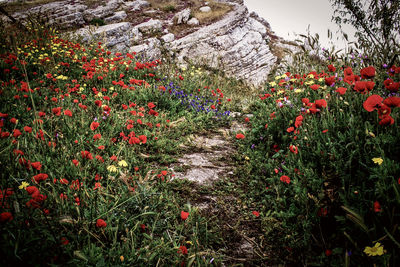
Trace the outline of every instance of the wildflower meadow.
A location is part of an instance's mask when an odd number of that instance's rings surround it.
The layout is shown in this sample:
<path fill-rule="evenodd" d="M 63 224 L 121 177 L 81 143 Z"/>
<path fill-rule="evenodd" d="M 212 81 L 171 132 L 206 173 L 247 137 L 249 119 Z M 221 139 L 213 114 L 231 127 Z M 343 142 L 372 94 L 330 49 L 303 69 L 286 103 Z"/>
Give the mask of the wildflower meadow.
<path fill-rule="evenodd" d="M 333 58 L 329 51 L 324 51 L 323 60 L 313 63 L 312 58 L 305 57 L 306 65 L 299 61 L 287 66 L 260 89 L 250 89 L 243 83 L 225 77 L 214 71 L 191 65 L 184 69 L 160 59 L 149 61 L 136 54 L 108 51 L 102 43 L 83 44 L 63 37 L 56 30 L 31 23 L 26 31 L 2 31 L 2 44 L 0 48 L 0 178 L 1 266 L 31 266 L 204 266 L 208 265 L 263 266 L 281 263 L 290 266 L 400 266 L 400 95 L 400 65 L 372 64 L 366 55 L 355 53 Z M 206 189 L 230 193 L 236 200 L 229 204 L 237 207 L 237 221 L 251 224 L 253 231 L 252 241 L 259 251 L 250 259 L 235 262 L 231 256 L 229 236 L 221 230 L 226 220 L 215 211 L 203 212 L 189 203 L 190 191 L 194 186 L 176 178 L 171 166 L 182 152 L 182 144 L 192 133 L 208 133 L 233 122 L 232 112 L 248 113 L 252 116 L 234 118 L 247 126 L 246 130 L 239 130 L 229 137 L 235 148 L 233 178 Z"/>

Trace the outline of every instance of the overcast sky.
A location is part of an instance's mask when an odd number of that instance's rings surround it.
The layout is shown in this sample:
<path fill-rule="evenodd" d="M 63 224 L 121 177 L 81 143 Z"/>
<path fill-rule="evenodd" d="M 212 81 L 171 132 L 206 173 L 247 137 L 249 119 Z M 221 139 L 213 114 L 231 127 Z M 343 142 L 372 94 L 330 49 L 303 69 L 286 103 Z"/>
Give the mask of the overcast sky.
<path fill-rule="evenodd" d="M 345 44 L 340 35 L 336 33 L 339 28 L 334 22 L 331 22 L 333 11 L 329 0 L 244 0 L 245 4 L 248 8 L 250 12 L 254 11 L 269 22 L 273 31 L 279 36 L 289 40 L 294 40 L 296 37 L 295 33 L 300 34 L 306 34 L 307 32 L 308 25 L 310 25 L 310 34 L 319 33 L 321 44 L 326 48 L 330 47 L 333 42 L 328 40 L 327 31 L 328 28 L 333 32 L 333 41 L 336 47 L 344 48 Z M 349 39 L 353 36 L 354 31 L 351 26 L 344 28 L 345 32 L 349 35 Z M 339 36 L 339 41 L 335 40 Z"/>

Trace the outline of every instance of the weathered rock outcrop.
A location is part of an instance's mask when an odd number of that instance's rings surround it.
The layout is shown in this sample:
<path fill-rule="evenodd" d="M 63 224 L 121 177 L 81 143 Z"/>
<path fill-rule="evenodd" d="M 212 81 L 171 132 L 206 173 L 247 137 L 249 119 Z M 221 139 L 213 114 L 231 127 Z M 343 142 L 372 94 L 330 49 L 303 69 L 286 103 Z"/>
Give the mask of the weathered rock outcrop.
<path fill-rule="evenodd" d="M 276 61 L 276 57 L 272 54 L 268 45 L 268 41 L 267 28 L 258 21 L 250 16 L 246 7 L 241 5 L 235 5 L 235 9 L 224 17 L 223 19 L 171 43 L 171 49 L 176 52 L 180 60 L 190 60 L 207 65 L 214 68 L 222 68 L 228 75 L 243 79 L 255 85 L 258 85 L 265 81 L 272 67 Z"/>
<path fill-rule="evenodd" d="M 219 0 L 232 6 L 232 10 L 223 16 L 219 21 L 206 25 L 202 25 L 197 18 L 193 17 L 190 9 L 185 6 L 181 7 L 176 14 L 165 16 L 160 19 L 156 19 L 158 14 L 163 11 L 151 9 L 150 4 L 144 0 L 129 1 L 119 0 L 104 1 L 101 5 L 89 8 L 83 0 L 76 1 L 58 1 L 32 8 L 27 11 L 13 14 L 13 16 L 21 20 L 31 14 L 43 14 L 48 17 L 50 23 L 65 29 L 75 26 L 74 35 L 87 42 L 99 39 L 106 44 L 107 48 L 121 52 L 131 51 L 143 54 L 151 59 L 161 56 L 160 46 L 165 46 L 182 63 L 189 61 L 224 70 L 227 75 L 244 80 L 254 85 L 259 85 L 266 81 L 268 74 L 278 61 L 278 57 L 271 52 L 271 43 L 278 44 L 283 40 L 274 35 L 268 22 L 254 13 L 249 13 L 242 0 Z M 190 33 L 183 36 L 169 33 L 168 28 L 178 24 L 185 24 L 191 29 Z M 95 19 L 102 20 L 108 25 L 97 27 L 87 25 Z M 208 5 L 200 8 L 205 12 L 213 11 Z M 131 18 L 143 17 L 142 21 L 137 21 Z"/>

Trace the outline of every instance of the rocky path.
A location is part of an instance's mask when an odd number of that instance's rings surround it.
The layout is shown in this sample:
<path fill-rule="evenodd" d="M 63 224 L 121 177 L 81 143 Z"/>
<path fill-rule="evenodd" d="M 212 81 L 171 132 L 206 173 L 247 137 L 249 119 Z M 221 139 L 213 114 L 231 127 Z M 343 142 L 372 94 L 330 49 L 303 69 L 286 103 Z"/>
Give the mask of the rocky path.
<path fill-rule="evenodd" d="M 224 243 L 220 251 L 224 256 L 228 265 L 235 264 L 249 264 L 249 262 L 256 262 L 265 256 L 258 245 L 257 234 L 260 228 L 260 222 L 255 218 L 251 217 L 241 217 L 240 214 L 247 208 L 244 203 L 240 200 L 240 195 L 235 190 L 237 177 L 236 179 L 235 165 L 242 163 L 235 161 L 236 148 L 235 147 L 235 135 L 239 132 L 244 133 L 247 129 L 245 124 L 234 121 L 229 128 L 221 128 L 213 132 L 203 135 L 190 136 L 185 144 L 181 146 L 185 152 L 172 167 L 173 171 L 175 175 L 174 179 L 188 179 L 189 185 L 182 194 L 186 197 L 186 201 L 193 207 L 197 208 L 202 215 L 217 223 L 219 230 L 224 238 Z M 250 265 L 259 265 L 255 263 Z"/>

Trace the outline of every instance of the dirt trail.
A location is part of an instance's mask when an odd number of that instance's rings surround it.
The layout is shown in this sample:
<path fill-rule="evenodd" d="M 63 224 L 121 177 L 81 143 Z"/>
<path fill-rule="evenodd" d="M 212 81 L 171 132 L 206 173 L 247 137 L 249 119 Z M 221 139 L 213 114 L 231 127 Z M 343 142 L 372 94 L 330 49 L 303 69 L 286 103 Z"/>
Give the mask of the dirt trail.
<path fill-rule="evenodd" d="M 188 203 L 192 206 L 198 208 L 203 216 L 217 220 L 225 243 L 221 251 L 226 257 L 228 265 L 235 264 L 245 264 L 246 266 L 259 265 L 254 262 L 266 256 L 258 246 L 259 240 L 256 240 L 259 235 L 260 223 L 255 217 L 241 217 L 237 215 L 247 208 L 234 189 L 230 191 L 229 186 L 235 189 L 235 163 L 234 157 L 236 152 L 234 135 L 239 132 L 244 133 L 248 130 L 245 124 L 236 120 L 232 122 L 230 127 L 222 128 L 203 136 L 191 136 L 186 144 L 181 146 L 186 152 L 178 159 L 178 163 L 176 163 L 171 166 L 175 175 L 175 179 L 186 179 L 192 182 L 189 189 L 185 193 Z M 239 119 L 241 122 L 245 119 Z"/>

